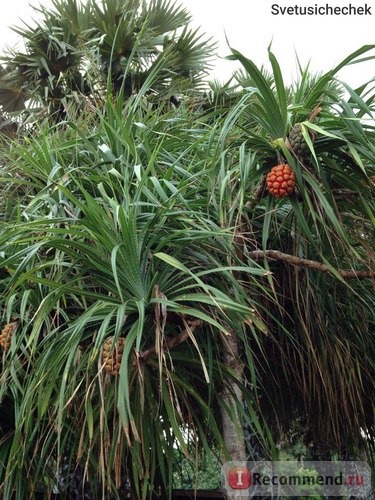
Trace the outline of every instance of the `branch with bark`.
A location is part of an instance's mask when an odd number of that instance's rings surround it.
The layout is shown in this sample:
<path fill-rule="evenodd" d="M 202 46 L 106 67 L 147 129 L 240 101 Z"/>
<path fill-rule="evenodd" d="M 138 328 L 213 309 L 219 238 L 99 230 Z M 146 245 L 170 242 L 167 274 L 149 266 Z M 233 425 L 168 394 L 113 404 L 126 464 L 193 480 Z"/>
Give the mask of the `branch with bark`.
<path fill-rule="evenodd" d="M 164 337 L 162 346 L 164 350 L 170 350 L 176 347 L 187 340 L 192 334 L 195 330 L 203 325 L 203 321 L 198 319 L 194 320 L 184 321 L 185 327 L 177 336 L 173 337 Z M 152 346 L 152 347 L 146 350 L 139 353 L 138 358 L 141 362 L 146 363 L 149 359 L 157 354 L 157 350 L 156 346 Z"/>
<path fill-rule="evenodd" d="M 290 265 L 303 267 L 317 270 L 323 272 L 332 272 L 331 268 L 325 264 L 320 262 L 291 255 L 275 250 L 268 250 L 264 251 L 260 250 L 249 252 L 248 257 L 256 261 L 259 261 L 265 258 L 273 260 L 277 260 L 285 262 Z M 350 270 L 336 269 L 337 273 L 344 278 L 349 279 L 357 278 L 358 279 L 375 279 L 375 271 L 367 270 Z"/>

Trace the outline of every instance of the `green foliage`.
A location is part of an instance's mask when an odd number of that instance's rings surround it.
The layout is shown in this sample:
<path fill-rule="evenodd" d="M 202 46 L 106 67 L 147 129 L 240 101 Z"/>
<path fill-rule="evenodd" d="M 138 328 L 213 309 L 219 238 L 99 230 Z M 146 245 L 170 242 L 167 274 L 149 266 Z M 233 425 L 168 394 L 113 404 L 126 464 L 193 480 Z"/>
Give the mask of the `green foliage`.
<path fill-rule="evenodd" d="M 300 81 L 286 89 L 276 57 L 270 52 L 272 74 L 266 74 L 240 53 L 233 51 L 247 72 L 246 87 L 226 88 L 230 99 L 229 109 L 219 98 L 197 108 L 186 94 L 178 109 L 154 108 L 148 99 L 149 83 L 164 73 L 161 56 L 137 93 L 127 99 L 113 94 L 113 75 L 109 76 L 106 102 L 70 121 L 63 121 L 50 128 L 50 120 L 2 149 L 3 166 L 1 171 L 0 302 L 2 324 L 19 321 L 9 351 L 3 352 L 0 367 L 0 404 L 8 416 L 0 438 L 0 493 L 6 498 L 24 498 L 39 490 L 69 495 L 69 488 L 61 478 L 65 464 L 81 468 L 98 498 L 112 493 L 120 499 L 127 478 L 136 498 L 146 498 L 161 487 L 170 496 L 176 469 L 176 453 L 182 453 L 190 464 L 213 449 L 224 450 L 221 410 L 224 389 L 231 390 L 237 414 L 255 431 L 267 455 L 274 455 L 279 432 L 302 414 L 310 431 L 340 454 L 344 445 L 359 449 L 362 428 L 373 438 L 374 302 L 370 278 L 374 265 L 374 192 L 375 138 L 372 117 L 375 97 L 371 84 L 355 90 L 337 83 L 334 71 L 317 78 L 302 70 Z M 295 169 L 298 191 L 288 199 L 274 200 L 261 188 L 265 172 L 280 161 L 286 161 Z M 102 356 L 103 341 L 109 337 L 126 337 L 119 375 L 114 377 L 104 371 Z M 287 134 L 294 124 L 302 122 L 310 153 L 299 159 L 287 145 Z M 242 377 L 223 362 L 228 334 L 236 338 L 243 367 Z M 175 8 L 163 2 L 154 2 L 154 16 L 147 17 L 148 29 L 165 31 L 155 6 L 166 8 L 165 17 L 175 19 Z M 106 22 L 107 10 L 115 11 L 119 2 L 108 2 L 97 9 L 97 22 Z M 75 24 L 81 15 L 72 2 L 65 3 Z M 111 41 L 113 61 L 117 37 L 127 38 L 124 26 Z M 243 402 L 232 392 L 236 382 L 241 390 Z M 279 252 L 280 259 L 268 259 L 270 249 Z M 356 52 L 346 62 L 356 60 L 367 48 Z"/>
<path fill-rule="evenodd" d="M 177 133 L 192 125 L 182 114 L 173 118 L 138 109 L 135 99 L 123 111 L 108 101 L 107 112 L 99 113 L 94 127 L 91 121 L 58 125 L 51 131 L 46 128 L 24 144 L 14 143 L 8 159 L 22 157 L 22 164 L 14 162 L 1 181 L 9 186 L 21 177 L 26 183 L 16 214 L 12 209 L 6 214 L 0 239 L 1 266 L 4 271 L 1 304 L 4 322 L 16 317 L 21 321 L 11 348 L 3 359 L 1 395 L 13 394 L 13 404 L 19 404 L 14 431 L 5 438 L 9 445 L 4 467 L 4 494 L 8 496 L 19 481 L 20 491 L 41 486 L 47 491 L 57 487 L 56 477 L 66 456 L 74 462 L 78 461 L 103 488 L 116 490 L 126 473 L 141 498 L 154 489 L 155 477 L 170 488 L 175 444 L 189 457 L 191 450 L 180 429 L 187 420 L 194 433 L 194 444 L 207 449 L 210 441 L 222 447 L 220 424 L 215 416 L 220 392 L 235 376 L 221 362 L 220 336 L 230 331 L 245 332 L 246 321 L 255 335 L 262 326 L 245 288 L 234 277 L 238 271 L 257 287 L 256 278 L 265 273 L 260 266 L 228 262 L 227 256 L 233 253 L 232 235 L 207 214 L 208 196 L 202 169 L 209 175 L 212 166 L 204 145 L 208 129 L 199 123 L 176 140 Z M 126 336 L 126 343 L 119 376 L 113 378 L 105 374 L 101 361 L 101 346 L 108 336 Z M 21 473 L 27 463 L 34 483 Z M 175 349 L 165 349 L 170 341 L 175 342 Z M 21 439 L 25 443 L 20 457 L 19 446 Z M 202 152 L 192 146 L 202 142 Z"/>
<path fill-rule="evenodd" d="M 53 0 L 51 8 L 42 7 L 36 10 L 40 18 L 35 25 L 13 28 L 24 39 L 25 51 L 12 50 L 2 58 L 4 64 L 0 73 L 0 105 L 5 112 L 21 112 L 24 119 L 35 120 L 47 114 L 57 121 L 63 119 L 72 108 L 83 108 L 93 103 L 104 102 L 107 91 L 128 97 L 139 92 L 145 86 L 148 94 L 156 102 L 166 102 L 172 96 L 199 84 L 207 72 L 215 47 L 213 43 L 196 30 L 189 28 L 191 17 L 184 8 L 168 0 L 153 0 L 149 2 L 130 0 L 95 2 L 88 0 L 82 4 L 79 0 Z"/>
<path fill-rule="evenodd" d="M 221 479 L 221 465 L 216 454 L 212 450 L 198 457 L 194 457 L 194 460 L 188 460 L 176 451 L 174 462 L 176 466 L 176 471 L 174 472 L 173 479 L 174 488 L 191 490 L 198 489 L 217 489 L 222 486 Z"/>
<path fill-rule="evenodd" d="M 371 81 L 355 90 L 345 84 L 341 87 L 334 75 L 344 64 L 319 77 L 311 77 L 307 70 L 301 70 L 301 79 L 283 94 L 280 70 L 271 51 L 270 58 L 273 69 L 273 82 L 243 56 L 233 50 L 233 56 L 241 61 L 254 82 L 254 87 L 244 89 L 244 97 L 228 115 L 226 122 L 237 120 L 250 138 L 246 141 L 247 149 L 256 151 L 257 175 L 254 179 L 253 192 L 262 174 L 278 163 L 288 162 L 294 169 L 297 180 L 297 191 L 295 195 L 280 201 L 269 199 L 263 204 L 259 202 L 264 192 L 251 201 L 242 226 L 244 237 L 243 253 L 251 258 L 256 249 L 281 251 L 285 255 L 299 256 L 300 267 L 289 267 L 288 259 L 272 262 L 264 260 L 264 264 L 272 273 L 272 285 L 281 309 L 279 316 L 271 306 L 266 312 L 269 337 L 263 344 L 261 352 L 266 352 L 267 363 L 275 363 L 283 368 L 274 371 L 273 376 L 263 380 L 269 399 L 277 409 L 278 424 L 290 423 L 290 407 L 285 407 L 284 402 L 289 401 L 297 415 L 307 416 L 316 439 L 334 446 L 351 439 L 347 434 L 348 424 L 343 423 L 351 421 L 357 429 L 372 427 L 371 372 L 374 366 L 374 305 L 371 279 L 374 267 L 373 243 L 374 239 L 374 129 L 373 125 L 374 91 Z M 301 122 L 306 129 L 314 132 L 314 141 L 305 133 L 310 152 L 305 158 L 299 158 L 287 144 L 287 134 L 293 124 Z M 374 48 L 368 45 L 353 53 L 344 63 L 356 64 L 362 54 Z M 325 263 L 329 273 L 322 273 L 318 265 L 310 267 L 307 261 Z M 345 269 L 353 270 L 351 282 L 343 280 Z M 369 270 L 368 279 L 360 279 L 359 269 Z M 248 237 L 258 230 L 260 235 L 248 243 Z M 248 112 L 253 128 L 247 128 Z M 263 371 L 263 358 L 257 366 Z M 280 111 L 270 114 L 275 105 Z M 356 443 L 362 440 L 358 433 Z"/>

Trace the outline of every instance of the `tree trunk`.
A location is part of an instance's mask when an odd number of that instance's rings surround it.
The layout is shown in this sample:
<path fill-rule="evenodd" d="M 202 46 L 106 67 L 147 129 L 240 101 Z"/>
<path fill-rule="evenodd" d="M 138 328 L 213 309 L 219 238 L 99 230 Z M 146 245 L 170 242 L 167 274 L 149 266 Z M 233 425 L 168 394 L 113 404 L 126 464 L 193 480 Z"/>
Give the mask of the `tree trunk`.
<path fill-rule="evenodd" d="M 242 419 L 237 410 L 238 404 L 242 404 L 242 393 L 240 388 L 235 381 L 232 381 L 229 388 L 225 389 L 222 394 L 224 404 L 221 405 L 221 414 L 224 440 L 226 451 L 229 455 L 229 461 L 238 462 L 246 462 L 246 450 L 245 445 Z M 240 359 L 239 350 L 239 343 L 234 331 L 230 331 L 228 336 L 223 337 L 224 353 L 223 362 L 233 370 L 238 381 L 242 380 L 243 364 Z M 230 500 L 232 497 L 229 491 L 226 491 L 227 499 Z M 231 409 L 231 414 L 226 411 L 227 406 Z M 223 461 L 228 461 L 224 453 Z"/>

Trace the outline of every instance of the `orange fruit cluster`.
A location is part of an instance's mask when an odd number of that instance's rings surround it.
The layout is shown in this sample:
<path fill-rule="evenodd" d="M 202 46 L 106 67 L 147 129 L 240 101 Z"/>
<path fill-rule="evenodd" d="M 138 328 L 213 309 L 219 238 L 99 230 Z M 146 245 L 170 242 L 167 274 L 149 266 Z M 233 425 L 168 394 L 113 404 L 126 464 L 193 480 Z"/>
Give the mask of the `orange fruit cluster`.
<path fill-rule="evenodd" d="M 105 370 L 112 375 L 118 375 L 119 372 L 125 344 L 125 338 L 120 337 L 114 342 L 114 337 L 109 337 L 103 342 L 102 359 L 103 365 Z"/>
<path fill-rule="evenodd" d="M 282 164 L 273 167 L 267 175 L 266 178 L 267 189 L 274 197 L 279 198 L 283 198 L 288 196 L 293 193 L 296 184 L 294 171 L 289 164 Z"/>
<path fill-rule="evenodd" d="M 17 322 L 13 322 L 6 325 L 5 326 L 1 332 L 0 337 L 0 345 L 6 353 L 7 350 L 8 351 L 11 345 L 12 336 L 17 327 Z"/>

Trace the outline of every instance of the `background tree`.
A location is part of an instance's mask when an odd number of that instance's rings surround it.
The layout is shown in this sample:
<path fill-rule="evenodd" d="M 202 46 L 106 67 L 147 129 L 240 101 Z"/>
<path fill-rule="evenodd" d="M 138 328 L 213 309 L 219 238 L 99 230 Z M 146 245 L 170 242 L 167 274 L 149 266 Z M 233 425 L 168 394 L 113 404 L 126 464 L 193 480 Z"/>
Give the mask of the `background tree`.
<path fill-rule="evenodd" d="M 108 91 L 118 95 L 121 89 L 126 98 L 144 88 L 143 95 L 158 101 L 169 101 L 178 102 L 178 94 L 200 84 L 207 71 L 215 49 L 214 44 L 196 30 L 189 29 L 191 17 L 186 9 L 168 0 L 154 0 L 147 2 L 140 0 L 105 0 L 101 2 L 89 1 L 82 3 L 77 0 L 53 0 L 51 8 L 42 7 L 35 9 L 39 20 L 33 25 L 13 29 L 21 36 L 25 46 L 24 51 L 11 50 L 9 54 L 3 57 L 4 66 L 0 79 L 0 105 L 5 112 L 42 112 L 59 119 L 63 118 L 69 107 L 84 106 L 87 100 L 103 102 Z"/>

